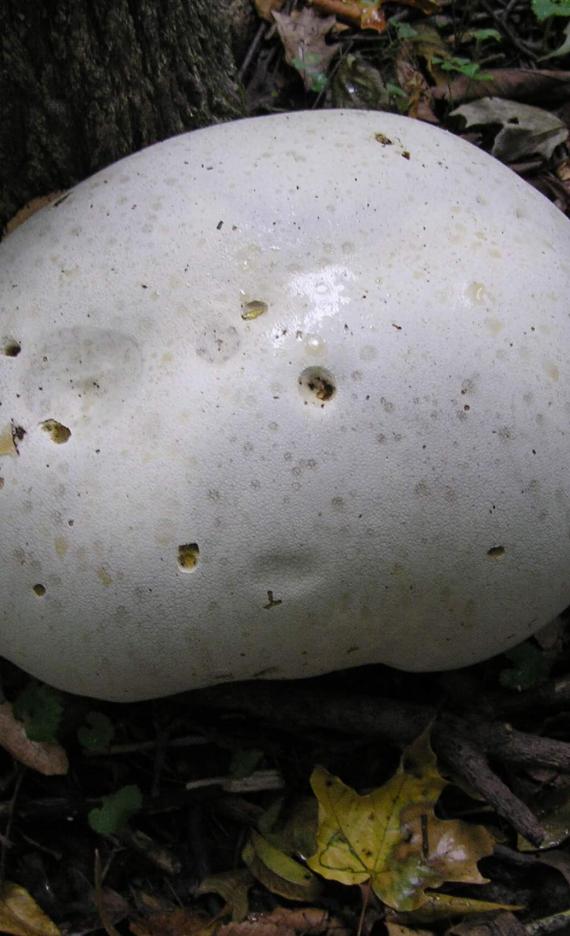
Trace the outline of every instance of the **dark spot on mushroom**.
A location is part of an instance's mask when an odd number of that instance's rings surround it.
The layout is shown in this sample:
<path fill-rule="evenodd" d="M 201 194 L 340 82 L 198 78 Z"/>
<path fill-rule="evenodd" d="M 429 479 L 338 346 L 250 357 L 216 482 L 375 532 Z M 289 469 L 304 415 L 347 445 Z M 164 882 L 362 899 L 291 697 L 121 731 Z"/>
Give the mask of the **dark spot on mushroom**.
<path fill-rule="evenodd" d="M 16 357 L 20 354 L 21 350 L 21 346 L 19 342 L 15 340 L 9 339 L 4 344 L 2 352 L 5 356 L 12 357 Z"/>
<path fill-rule="evenodd" d="M 268 599 L 268 603 L 263 606 L 264 609 L 269 609 L 276 606 L 282 604 L 282 599 L 274 599 L 274 593 L 272 590 L 268 590 L 267 593 Z"/>
<path fill-rule="evenodd" d="M 180 545 L 178 548 L 178 565 L 181 571 L 186 572 L 193 572 L 197 567 L 199 560 L 200 551 L 197 542 Z"/>
<path fill-rule="evenodd" d="M 501 545 L 497 545 L 490 548 L 487 552 L 487 556 L 493 559 L 498 560 L 502 559 L 505 554 L 505 547 Z"/>
<path fill-rule="evenodd" d="M 324 368 L 318 367 L 309 367 L 304 370 L 298 379 L 298 383 L 305 403 L 311 402 L 320 405 L 321 407 L 333 397 L 336 391 L 336 387 L 333 375 L 329 371 Z"/>
<path fill-rule="evenodd" d="M 54 419 L 47 419 L 40 424 L 42 429 L 48 434 L 53 442 L 57 444 L 63 444 L 67 442 L 71 436 L 71 430 L 67 427 Z"/>
<path fill-rule="evenodd" d="M 33 590 L 35 594 L 39 597 L 43 597 L 46 593 L 47 589 L 46 588 L 43 584 L 39 583 L 38 583 L 33 586 Z"/>

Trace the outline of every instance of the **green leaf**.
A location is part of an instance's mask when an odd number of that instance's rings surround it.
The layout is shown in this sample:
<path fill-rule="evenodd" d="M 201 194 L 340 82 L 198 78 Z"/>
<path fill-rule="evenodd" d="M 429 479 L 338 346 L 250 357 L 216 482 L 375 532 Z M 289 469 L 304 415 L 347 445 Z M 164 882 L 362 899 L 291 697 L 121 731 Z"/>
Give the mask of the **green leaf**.
<path fill-rule="evenodd" d="M 491 39 L 498 42 L 502 42 L 502 37 L 499 31 L 493 28 L 485 28 L 481 29 L 473 30 L 470 34 L 475 41 L 482 42 Z"/>
<path fill-rule="evenodd" d="M 259 766 L 264 756 L 264 751 L 256 749 L 241 749 L 233 753 L 229 770 L 230 775 L 235 779 L 243 779 L 252 775 Z"/>
<path fill-rule="evenodd" d="M 453 56 L 446 59 L 434 55 L 432 62 L 439 65 L 443 71 L 459 73 L 475 80 L 490 80 L 492 76 L 481 72 L 479 64 L 463 57 Z"/>
<path fill-rule="evenodd" d="M 133 815 L 142 808 L 142 794 L 140 788 L 136 785 L 128 785 L 103 798 L 101 807 L 92 809 L 88 815 L 88 822 L 92 829 L 102 835 L 111 835 L 120 831 L 127 823 Z"/>
<path fill-rule="evenodd" d="M 532 0 L 531 5 L 533 12 L 540 23 L 551 17 L 570 17 L 570 0 Z"/>
<path fill-rule="evenodd" d="M 502 670 L 499 676 L 499 682 L 503 687 L 520 692 L 540 685 L 547 677 L 549 673 L 549 667 L 545 660 L 542 650 L 529 641 L 527 641 L 504 653 L 508 660 L 514 665 L 510 668 Z"/>
<path fill-rule="evenodd" d="M 291 900 L 310 902 L 318 898 L 321 890 L 321 885 L 318 879 L 307 867 L 290 857 L 286 853 L 275 847 L 260 834 L 252 830 L 249 840 L 243 850 L 242 857 L 253 876 L 272 892 Z"/>
<path fill-rule="evenodd" d="M 418 32 L 411 26 L 407 23 L 392 19 L 388 21 L 390 26 L 395 29 L 398 39 L 403 40 L 414 38 L 418 36 Z"/>
<path fill-rule="evenodd" d="M 92 711 L 86 714 L 86 724 L 81 726 L 77 732 L 78 739 L 81 745 L 88 750 L 93 751 L 103 751 L 108 749 L 114 736 L 115 730 L 112 722 L 105 714 L 96 711 Z"/>
<path fill-rule="evenodd" d="M 13 704 L 13 711 L 16 717 L 24 723 L 27 736 L 31 741 L 52 743 L 56 741 L 63 713 L 63 706 L 60 694 L 54 689 L 42 684 L 30 683 L 17 698 Z"/>

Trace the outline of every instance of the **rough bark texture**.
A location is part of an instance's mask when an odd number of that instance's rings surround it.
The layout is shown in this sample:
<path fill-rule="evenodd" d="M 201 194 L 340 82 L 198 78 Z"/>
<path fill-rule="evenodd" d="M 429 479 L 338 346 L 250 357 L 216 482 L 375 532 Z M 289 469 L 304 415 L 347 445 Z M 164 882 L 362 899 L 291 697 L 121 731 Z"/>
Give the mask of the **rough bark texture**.
<path fill-rule="evenodd" d="M 195 127 L 241 116 L 245 108 L 235 82 L 235 65 L 226 23 L 224 0 L 2 0 L 0 7 L 0 96 L 2 115 L 0 122 L 0 230 L 14 213 L 31 198 L 65 188 L 119 158 L 156 141 Z"/>

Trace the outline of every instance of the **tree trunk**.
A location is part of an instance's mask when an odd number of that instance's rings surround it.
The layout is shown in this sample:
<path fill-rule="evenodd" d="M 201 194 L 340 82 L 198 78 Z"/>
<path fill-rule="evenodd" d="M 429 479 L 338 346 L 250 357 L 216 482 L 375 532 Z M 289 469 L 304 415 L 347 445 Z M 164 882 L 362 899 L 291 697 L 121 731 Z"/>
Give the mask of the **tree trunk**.
<path fill-rule="evenodd" d="M 244 115 L 244 106 L 235 79 L 235 66 L 224 11 L 224 0 L 0 0 L 0 96 L 2 115 L 0 122 L 0 231 L 17 209 L 33 197 L 64 189 L 108 164 L 151 143 L 189 129 Z"/>

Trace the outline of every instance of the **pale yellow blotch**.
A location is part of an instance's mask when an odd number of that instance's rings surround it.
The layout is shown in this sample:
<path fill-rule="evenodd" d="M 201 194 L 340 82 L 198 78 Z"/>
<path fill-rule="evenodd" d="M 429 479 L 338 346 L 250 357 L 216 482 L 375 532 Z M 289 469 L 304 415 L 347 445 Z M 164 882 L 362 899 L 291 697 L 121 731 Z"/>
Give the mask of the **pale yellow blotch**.
<path fill-rule="evenodd" d="M 159 362 L 163 365 L 167 364 L 172 362 L 173 358 L 173 356 L 171 352 L 165 352 L 162 356 Z"/>
<path fill-rule="evenodd" d="M 545 369 L 548 376 L 553 382 L 558 382 L 560 377 L 560 372 L 558 367 L 550 362 L 545 363 Z"/>
<path fill-rule="evenodd" d="M 8 425 L 4 430 L 0 431 L 0 456 L 13 455 L 17 455 L 17 449 L 14 440 L 12 426 Z"/>
<path fill-rule="evenodd" d="M 474 281 L 467 288 L 466 292 L 469 300 L 477 304 L 482 304 L 489 298 L 488 293 L 483 283 Z"/>
<path fill-rule="evenodd" d="M 496 336 L 502 331 L 504 327 L 504 323 L 495 317 L 485 318 L 485 323 L 491 335 Z"/>
<path fill-rule="evenodd" d="M 109 587 L 112 583 L 113 579 L 112 578 L 104 567 L 100 567 L 97 571 L 97 575 L 100 580 L 105 587 Z"/>
<path fill-rule="evenodd" d="M 57 536 L 54 542 L 55 550 L 58 556 L 63 559 L 68 551 L 69 549 L 69 543 L 64 536 Z"/>

